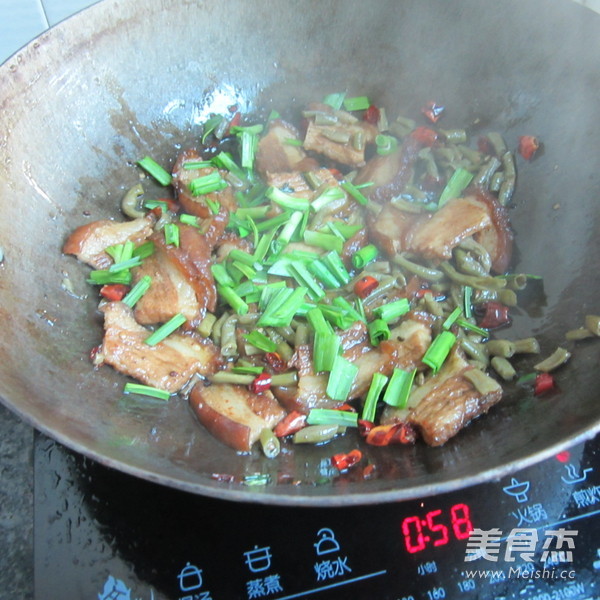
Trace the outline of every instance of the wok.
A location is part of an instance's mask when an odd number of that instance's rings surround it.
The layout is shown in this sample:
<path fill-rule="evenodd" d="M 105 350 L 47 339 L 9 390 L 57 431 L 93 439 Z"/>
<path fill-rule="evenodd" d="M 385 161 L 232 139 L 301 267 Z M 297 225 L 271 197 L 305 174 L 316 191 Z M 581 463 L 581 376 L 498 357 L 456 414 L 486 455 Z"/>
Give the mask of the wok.
<path fill-rule="evenodd" d="M 178 149 L 195 138 L 205 117 L 235 103 L 245 112 L 275 108 L 286 115 L 332 91 L 346 90 L 353 95 L 368 95 L 392 114 L 415 116 L 423 103 L 431 99 L 446 105 L 445 128 L 468 125 L 471 132 L 500 130 L 514 149 L 519 135 L 535 134 L 543 141 L 545 152 L 528 165 L 520 159 L 516 204 L 512 212 L 518 250 L 517 271 L 542 275 L 544 299 L 515 314 L 514 335 L 537 335 L 548 354 L 563 341 L 564 331 L 581 325 L 584 314 L 598 312 L 599 171 L 600 17 L 566 0 L 330 1 L 154 0 L 106 0 L 52 29 L 17 53 L 0 68 L 0 242 L 5 256 L 0 271 L 0 394 L 5 404 L 32 425 L 76 451 L 129 474 L 191 492 L 234 500 L 293 505 L 341 505 L 399 500 L 440 493 L 505 475 L 594 435 L 600 427 L 600 343 L 583 341 L 573 348 L 573 360 L 558 373 L 559 390 L 538 399 L 515 387 L 502 403 L 441 448 L 415 447 L 370 448 L 365 451 L 378 470 L 371 481 L 350 474 L 330 479 L 327 457 L 355 446 L 353 439 L 340 439 L 321 447 L 294 447 L 272 462 L 258 454 L 239 456 L 215 440 L 197 424 L 184 400 L 162 405 L 124 400 L 121 391 L 125 378 L 109 369 L 93 372 L 87 354 L 101 340 L 101 321 L 96 311 L 95 292 L 84 283 L 88 269 L 60 252 L 67 233 L 86 221 L 114 216 L 124 191 L 139 180 L 135 161 L 146 153 L 171 166 Z M 271 483 L 260 487 L 217 481 L 212 474 L 231 474 L 239 478 L 256 473 L 271 475 Z M 71 282 L 78 299 L 60 287 L 66 276 Z M 300 484 L 292 485 L 277 478 L 284 472 Z"/>

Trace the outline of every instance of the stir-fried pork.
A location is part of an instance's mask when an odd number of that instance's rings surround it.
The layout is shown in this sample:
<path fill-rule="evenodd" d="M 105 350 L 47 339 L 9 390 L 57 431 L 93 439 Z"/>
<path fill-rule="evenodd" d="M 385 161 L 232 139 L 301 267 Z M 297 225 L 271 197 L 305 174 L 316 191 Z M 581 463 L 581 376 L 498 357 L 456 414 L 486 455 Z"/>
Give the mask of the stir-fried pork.
<path fill-rule="evenodd" d="M 130 308 L 121 302 L 111 302 L 103 305 L 100 310 L 104 313 L 104 324 L 105 334 L 101 350 L 105 362 L 117 370 L 138 380 L 147 385 L 175 393 L 196 374 L 209 375 L 216 371 L 220 362 L 220 352 L 209 340 L 201 343 L 189 336 L 174 333 L 153 347 L 144 342 L 151 332 L 137 323 Z"/>
<path fill-rule="evenodd" d="M 259 394 L 253 394 L 245 387 L 227 384 L 214 384 L 206 386 L 202 383 L 197 383 L 190 394 L 190 403 L 200 422 L 216 437 L 229 446 L 239 451 L 248 452 L 259 437 L 263 429 L 272 429 L 285 416 L 285 412 L 277 402 L 269 391 Z"/>
<path fill-rule="evenodd" d="M 122 222 L 107 220 L 101 220 L 81 226 L 74 230 L 63 246 L 63 253 L 76 255 L 79 260 L 97 269 L 106 269 L 112 264 L 113 260 L 105 251 L 107 247 L 131 241 L 137 245 L 149 237 L 153 231 L 154 217 L 149 216 L 130 221 Z"/>

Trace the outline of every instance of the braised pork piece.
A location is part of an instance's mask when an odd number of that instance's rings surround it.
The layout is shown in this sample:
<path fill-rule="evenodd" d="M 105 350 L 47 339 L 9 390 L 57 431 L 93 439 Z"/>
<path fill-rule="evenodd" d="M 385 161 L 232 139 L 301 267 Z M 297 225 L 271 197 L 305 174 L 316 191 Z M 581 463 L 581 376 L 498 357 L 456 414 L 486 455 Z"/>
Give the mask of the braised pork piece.
<path fill-rule="evenodd" d="M 172 191 L 168 200 L 140 197 L 131 221 L 104 220 L 80 226 L 67 240 L 62 250 L 93 267 L 89 282 L 100 287 L 105 334 L 94 363 L 105 363 L 143 385 L 128 384 L 124 391 L 164 397 L 180 392 L 188 399 L 200 423 L 222 442 L 239 452 L 250 452 L 257 441 L 274 457 L 281 439 L 322 443 L 334 436 L 358 431 L 368 444 L 412 443 L 417 435 L 429 445 L 440 446 L 502 399 L 502 387 L 489 367 L 491 330 L 509 324 L 508 309 L 516 296 L 505 273 L 510 263 L 513 240 L 506 207 L 514 184 L 514 158 L 505 147 L 471 148 L 464 130 L 447 131 L 401 117 L 389 123 L 384 110 L 361 98 L 332 97 L 306 107 L 297 126 L 273 114 L 265 124 L 251 122 L 244 115 L 212 116 L 196 146 L 180 153 L 170 174 L 147 156 L 139 165 Z M 493 303 L 504 308 L 504 318 L 489 325 L 477 318 Z"/>

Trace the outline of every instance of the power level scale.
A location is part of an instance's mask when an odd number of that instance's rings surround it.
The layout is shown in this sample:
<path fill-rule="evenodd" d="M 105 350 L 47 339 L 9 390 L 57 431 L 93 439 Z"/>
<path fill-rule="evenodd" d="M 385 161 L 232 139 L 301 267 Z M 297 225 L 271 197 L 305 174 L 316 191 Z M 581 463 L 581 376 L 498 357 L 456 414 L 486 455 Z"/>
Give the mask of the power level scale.
<path fill-rule="evenodd" d="M 37 433 L 35 449 L 35 600 L 54 598 L 114 600 L 288 600 L 299 598 L 321 600 L 440 600 L 484 598 L 491 600 L 539 600 L 592 599 L 600 597 L 600 438 L 581 444 L 539 464 L 497 481 L 422 500 L 346 508 L 296 508 L 235 503 L 196 496 L 142 481 L 104 467 L 74 453 Z"/>

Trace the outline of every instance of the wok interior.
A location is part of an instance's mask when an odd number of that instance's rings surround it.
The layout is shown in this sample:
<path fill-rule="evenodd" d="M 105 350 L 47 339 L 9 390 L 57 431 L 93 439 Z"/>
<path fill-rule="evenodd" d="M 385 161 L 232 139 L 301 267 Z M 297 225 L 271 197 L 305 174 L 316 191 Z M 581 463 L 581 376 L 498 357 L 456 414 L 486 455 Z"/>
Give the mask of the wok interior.
<path fill-rule="evenodd" d="M 123 192 L 140 178 L 134 161 L 146 154 L 170 166 L 180 148 L 196 139 L 205 116 L 236 103 L 244 113 L 275 108 L 285 116 L 329 92 L 347 90 L 352 95 L 367 95 L 394 116 L 416 116 L 422 103 L 432 99 L 447 106 L 443 128 L 468 126 L 471 133 L 500 130 L 513 149 L 520 134 L 539 135 L 545 152 L 530 165 L 521 160 L 513 218 L 518 250 L 517 271 L 544 276 L 544 307 L 516 313 L 513 335 L 537 335 L 548 354 L 563 341 L 564 331 L 581 325 L 585 313 L 597 312 L 598 180 L 599 17 L 567 0 L 421 2 L 297 1 L 274 7 L 267 0 L 184 3 L 173 0 L 102 2 L 40 37 L 1 67 L 0 156 L 0 243 L 6 255 L 0 270 L 0 393 L 6 404 L 35 426 L 74 449 L 129 473 L 193 492 L 236 499 L 287 504 L 347 504 L 409 498 L 450 489 L 495 476 L 549 455 L 560 446 L 594 434 L 600 421 L 600 404 L 597 400 L 599 344 L 586 341 L 575 346 L 571 363 L 559 373 L 559 391 L 539 399 L 516 389 L 501 404 L 441 448 L 415 447 L 369 448 L 366 452 L 379 477 L 365 482 L 350 474 L 326 484 L 329 456 L 355 447 L 351 435 L 321 447 L 294 447 L 272 462 L 260 455 L 239 456 L 215 440 L 196 423 L 184 401 L 138 403 L 121 395 L 124 378 L 106 367 L 94 373 L 87 354 L 102 339 L 95 292 L 85 282 L 88 269 L 59 251 L 68 232 L 86 221 L 115 216 Z M 214 473 L 245 475 L 269 473 L 274 483 L 261 489 L 216 481 Z M 66 273 L 77 295 L 89 295 L 87 301 L 71 296 L 60 287 Z M 302 484 L 276 483 L 283 472 Z"/>

